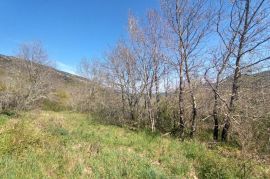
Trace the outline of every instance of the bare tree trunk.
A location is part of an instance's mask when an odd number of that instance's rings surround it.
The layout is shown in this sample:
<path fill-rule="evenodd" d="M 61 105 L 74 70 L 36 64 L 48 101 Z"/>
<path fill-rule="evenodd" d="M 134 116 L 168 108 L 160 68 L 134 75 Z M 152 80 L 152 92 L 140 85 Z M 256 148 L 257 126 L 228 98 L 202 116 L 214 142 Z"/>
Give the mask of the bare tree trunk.
<path fill-rule="evenodd" d="M 186 60 L 185 59 L 186 75 L 186 76 L 189 88 L 191 100 L 192 100 L 192 120 L 191 129 L 190 136 L 192 139 L 196 130 L 196 125 L 197 109 L 196 98 L 195 98 L 193 89 L 190 78 L 189 73 L 188 65 Z"/>
<path fill-rule="evenodd" d="M 232 89 L 232 93 L 230 101 L 230 111 L 233 112 L 235 108 L 235 101 L 239 100 L 238 99 L 239 84 L 239 80 L 241 75 L 240 68 L 240 59 L 239 57 L 236 61 L 236 67 L 234 75 Z"/>
<path fill-rule="evenodd" d="M 122 103 L 122 107 L 123 119 L 125 116 L 125 104 L 124 91 L 123 86 L 121 86 L 121 97 Z"/>
<path fill-rule="evenodd" d="M 217 93 L 214 93 L 214 102 L 213 111 L 214 125 L 213 134 L 213 138 L 216 142 L 218 139 L 219 128 L 218 113 L 217 114 L 218 107 L 218 97 Z"/>
<path fill-rule="evenodd" d="M 182 138 L 183 138 L 184 128 L 185 127 L 184 122 L 184 94 L 183 77 L 183 64 L 182 61 L 179 65 L 179 137 Z"/>
<path fill-rule="evenodd" d="M 192 121 L 191 128 L 190 137 L 193 138 L 193 136 L 196 130 L 196 122 L 197 112 L 196 97 L 195 99 L 193 91 L 191 91 L 192 107 Z"/>
<path fill-rule="evenodd" d="M 226 142 L 228 137 L 228 131 L 230 127 L 231 124 L 229 116 L 226 116 L 226 119 L 225 124 L 222 131 L 222 137 L 221 135 L 222 141 Z"/>
<path fill-rule="evenodd" d="M 150 87 L 148 91 L 147 100 L 147 106 L 149 118 L 151 122 L 151 128 L 152 132 L 155 132 L 156 128 L 156 120 L 154 116 L 153 115 L 152 97 L 152 83 L 151 81 Z"/>
<path fill-rule="evenodd" d="M 154 79 L 155 85 L 155 89 L 156 105 L 155 103 L 156 107 L 156 113 L 155 118 L 157 127 L 160 127 L 161 126 L 160 115 L 160 105 L 159 107 L 160 100 L 159 85 L 158 70 L 158 65 L 156 64 L 155 63 Z"/>
<path fill-rule="evenodd" d="M 219 131 L 219 123 L 218 114 L 219 100 L 222 100 L 226 105 L 227 108 L 228 106 L 225 100 L 220 97 L 219 94 L 220 76 L 223 72 L 223 70 L 225 70 L 227 62 L 229 56 L 226 56 L 221 65 L 221 68 L 219 69 L 216 77 L 215 86 L 213 86 L 209 80 L 208 80 L 206 76 L 209 69 L 205 71 L 205 77 L 204 77 L 207 82 L 212 89 L 212 90 L 214 94 L 214 98 L 213 111 L 212 115 L 214 120 L 213 137 L 214 140 L 217 141 L 218 141 Z M 220 66 L 217 64 L 216 64 L 215 63 L 216 67 Z M 217 69 L 219 68 L 215 68 Z"/>
<path fill-rule="evenodd" d="M 239 79 L 241 74 L 240 73 L 239 66 L 238 66 L 235 71 L 233 83 L 232 88 L 232 93 L 230 101 L 230 106 L 229 113 L 226 117 L 225 124 L 222 131 L 222 141 L 227 141 L 228 136 L 228 132 L 231 124 L 229 123 L 231 123 L 230 119 L 230 115 L 235 111 L 235 102 L 238 98 L 239 83 Z"/>
<path fill-rule="evenodd" d="M 241 34 L 238 49 L 237 55 L 235 63 L 235 67 L 233 80 L 232 91 L 230 102 L 229 114 L 227 115 L 224 127 L 222 133 L 222 141 L 227 141 L 228 135 L 228 131 L 230 127 L 231 123 L 230 119 L 231 113 L 233 113 L 235 110 L 235 103 L 238 99 L 239 84 L 239 80 L 241 75 L 240 68 L 240 61 L 242 57 L 243 54 L 242 53 L 243 47 L 246 39 L 246 35 L 249 27 L 249 16 L 250 4 L 250 0 L 246 0 L 245 3 L 245 14 L 243 27 L 243 31 Z"/>
<path fill-rule="evenodd" d="M 222 141 L 227 141 L 228 136 L 228 132 L 231 125 L 230 117 L 231 115 L 235 110 L 235 103 L 238 99 L 239 84 L 239 80 L 241 75 L 240 68 L 240 57 L 238 57 L 236 61 L 236 68 L 234 74 L 232 89 L 232 92 L 230 100 L 230 104 L 229 113 L 226 117 L 225 124 L 222 131 Z"/>
<path fill-rule="evenodd" d="M 169 81 L 168 83 L 169 79 L 168 81 L 169 76 L 168 78 L 168 72 L 167 65 L 164 65 L 164 83 L 165 97 L 166 99 L 168 96 L 168 87 Z"/>
<path fill-rule="evenodd" d="M 130 112 L 132 122 L 133 121 L 135 121 L 135 116 L 133 108 Z"/>

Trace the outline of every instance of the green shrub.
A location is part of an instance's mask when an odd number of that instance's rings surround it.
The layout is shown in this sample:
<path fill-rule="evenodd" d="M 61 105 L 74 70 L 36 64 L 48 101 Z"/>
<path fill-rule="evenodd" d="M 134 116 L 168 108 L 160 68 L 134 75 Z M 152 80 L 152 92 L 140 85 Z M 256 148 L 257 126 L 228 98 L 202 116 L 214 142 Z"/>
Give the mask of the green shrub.
<path fill-rule="evenodd" d="M 6 123 L 6 121 L 10 118 L 6 115 L 0 115 L 0 126 Z"/>
<path fill-rule="evenodd" d="M 2 110 L 0 114 L 5 115 L 10 117 L 14 117 L 18 115 L 17 114 L 15 111 L 11 110 L 3 110 L 3 112 Z"/>
<path fill-rule="evenodd" d="M 177 114 L 177 110 L 167 104 L 166 103 L 165 101 L 161 101 L 159 108 L 159 120 L 157 122 L 157 129 L 161 132 L 170 132 L 174 126 L 175 118 L 176 118 L 175 114 Z"/>
<path fill-rule="evenodd" d="M 56 112 L 68 110 L 68 107 L 65 106 L 59 102 L 55 101 L 52 101 L 48 99 L 46 99 L 43 101 L 42 108 L 43 110 L 48 111 L 52 111 Z"/>
<path fill-rule="evenodd" d="M 55 94 L 55 96 L 59 98 L 61 103 L 62 102 L 63 102 L 69 98 L 69 96 L 67 92 L 63 90 L 57 90 Z"/>

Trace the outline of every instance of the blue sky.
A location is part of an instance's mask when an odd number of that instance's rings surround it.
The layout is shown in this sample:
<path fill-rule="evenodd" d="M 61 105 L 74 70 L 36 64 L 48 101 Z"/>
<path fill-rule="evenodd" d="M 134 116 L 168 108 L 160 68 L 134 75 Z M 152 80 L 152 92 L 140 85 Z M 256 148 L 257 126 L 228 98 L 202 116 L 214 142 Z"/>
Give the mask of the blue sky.
<path fill-rule="evenodd" d="M 125 36 L 127 27 L 127 19 L 129 10 L 142 18 L 148 9 L 158 7 L 159 0 L 1 0 L 0 7 L 0 54 L 9 55 L 15 55 L 17 47 L 24 42 L 29 42 L 37 40 L 41 41 L 46 49 L 51 60 L 57 61 L 58 68 L 70 72 L 75 72 L 79 61 L 83 58 L 89 58 L 93 57 L 98 58 L 102 57 L 103 53 L 119 39 Z"/>

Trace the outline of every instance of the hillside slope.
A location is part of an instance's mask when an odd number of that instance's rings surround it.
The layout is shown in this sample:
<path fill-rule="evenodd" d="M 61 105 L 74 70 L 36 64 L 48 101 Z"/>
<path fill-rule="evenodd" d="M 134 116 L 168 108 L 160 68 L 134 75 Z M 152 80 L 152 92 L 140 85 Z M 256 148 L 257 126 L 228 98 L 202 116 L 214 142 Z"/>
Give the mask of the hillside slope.
<path fill-rule="evenodd" d="M 74 102 L 74 101 L 78 100 L 78 94 L 83 88 L 86 84 L 89 85 L 91 84 L 91 81 L 85 78 L 55 69 L 54 67 L 50 67 L 37 64 L 34 63 L 35 67 L 38 67 L 42 71 L 46 71 L 46 76 L 44 77 L 47 88 L 48 93 L 44 94 L 43 100 L 36 101 L 37 105 L 35 105 L 36 107 L 45 106 L 45 108 L 51 108 L 50 106 L 54 105 L 54 107 L 59 108 L 63 108 L 70 107 Z M 6 94 L 9 92 L 13 91 L 18 88 L 16 86 L 19 81 L 23 81 L 27 82 L 27 79 L 22 78 L 20 70 L 26 70 L 26 68 L 22 68 L 22 60 L 14 57 L 8 56 L 0 55 L 0 91 Z M 26 91 L 31 88 L 24 88 Z M 42 92 L 41 88 L 38 90 Z M 27 71 L 24 72 L 27 74 Z M 34 87 L 36 86 L 32 84 Z M 20 90 L 23 91 L 23 89 Z"/>
<path fill-rule="evenodd" d="M 21 59 L 14 58 L 16 57 L 1 55 L 0 53 L 0 76 L 9 77 L 13 77 L 13 73 L 15 73 L 17 69 L 17 65 L 19 64 L 20 60 Z M 88 80 L 82 77 L 65 72 L 58 70 L 54 68 L 51 68 L 50 72 L 52 73 L 55 78 L 56 79 L 58 80 L 57 83 L 65 84 L 72 83 L 77 83 L 82 82 Z M 48 66 L 47 68 L 49 68 Z M 56 83 L 55 85 L 57 85 Z"/>
<path fill-rule="evenodd" d="M 148 133 L 144 131 L 136 132 L 126 129 L 113 126 L 103 125 L 93 121 L 90 116 L 69 112 L 61 113 L 38 111 L 23 113 L 16 117 L 0 116 L 0 178 L 184 178 L 249 178 L 253 177 L 258 178 L 267 178 L 269 171 L 269 166 L 259 164 L 253 161 L 249 162 L 245 169 L 242 168 L 244 161 L 237 158 L 238 151 L 227 147 L 217 146 L 213 149 L 208 149 L 205 145 L 192 141 L 179 142 L 178 140 Z M 226 155 L 220 151 L 225 151 Z M 228 157 L 228 152 L 232 155 Z"/>

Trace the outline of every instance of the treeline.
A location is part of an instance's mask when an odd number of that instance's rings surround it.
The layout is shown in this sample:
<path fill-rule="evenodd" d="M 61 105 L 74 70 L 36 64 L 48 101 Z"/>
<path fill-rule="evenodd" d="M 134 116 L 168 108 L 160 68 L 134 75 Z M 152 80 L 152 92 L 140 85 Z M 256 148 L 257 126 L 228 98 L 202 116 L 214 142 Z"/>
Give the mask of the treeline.
<path fill-rule="evenodd" d="M 105 59 L 98 62 L 83 60 L 80 69 L 81 73 L 93 81 L 91 86 L 87 104 L 93 103 L 91 110 L 97 113 L 101 119 L 111 123 L 142 128 L 148 128 L 155 132 L 169 133 L 182 139 L 196 137 L 196 131 L 205 130 L 205 126 L 212 126 L 212 136 L 215 141 L 227 141 L 229 134 L 242 147 L 247 146 L 254 147 L 261 142 L 260 146 L 269 151 L 269 144 L 267 140 L 269 136 L 269 101 L 270 97 L 269 86 L 269 74 L 259 75 L 264 70 L 269 69 L 269 46 L 270 36 L 269 1 L 264 0 L 256 1 L 249 0 L 239 1 L 215 1 L 199 0 L 195 1 L 187 0 L 162 0 L 160 4 L 161 11 L 157 10 L 150 10 L 143 19 L 136 18 L 132 13 L 129 14 L 128 23 L 128 38 L 119 40 L 112 50 L 106 53 Z M 79 103 L 83 106 L 85 101 L 83 100 Z"/>

